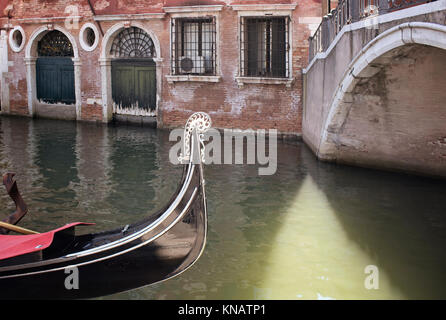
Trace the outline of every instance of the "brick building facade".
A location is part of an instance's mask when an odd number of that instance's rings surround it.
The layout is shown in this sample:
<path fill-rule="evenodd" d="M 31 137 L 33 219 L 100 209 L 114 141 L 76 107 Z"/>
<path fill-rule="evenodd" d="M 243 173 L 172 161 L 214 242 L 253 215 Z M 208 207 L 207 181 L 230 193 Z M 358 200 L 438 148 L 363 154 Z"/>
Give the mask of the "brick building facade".
<path fill-rule="evenodd" d="M 308 61 L 308 39 L 321 20 L 323 0 L 196 0 L 87 0 L 73 1 L 51 0 L 11 0 L 0 3 L 0 61 L 1 113 L 89 121 L 109 122 L 114 118 L 142 121 L 155 120 L 159 127 L 181 126 L 192 112 L 204 111 L 210 114 L 216 127 L 245 129 L 276 128 L 281 132 L 300 134 L 302 113 L 302 70 Z"/>

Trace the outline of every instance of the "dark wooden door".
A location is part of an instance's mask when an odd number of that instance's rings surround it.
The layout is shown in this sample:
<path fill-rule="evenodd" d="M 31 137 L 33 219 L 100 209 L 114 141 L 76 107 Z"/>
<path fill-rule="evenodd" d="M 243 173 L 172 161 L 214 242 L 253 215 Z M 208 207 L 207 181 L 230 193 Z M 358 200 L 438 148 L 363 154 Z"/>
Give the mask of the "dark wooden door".
<path fill-rule="evenodd" d="M 36 64 L 36 76 L 37 96 L 38 100 L 50 103 L 55 103 L 74 104 L 75 102 L 74 75 L 74 67 L 72 59 L 69 57 L 38 57 Z"/>
<path fill-rule="evenodd" d="M 120 106 L 121 109 L 131 109 L 136 107 L 148 111 L 152 111 L 156 109 L 156 70 L 154 60 L 144 59 L 140 60 L 132 59 L 124 59 L 120 60 L 112 60 L 112 97 L 115 104 Z"/>

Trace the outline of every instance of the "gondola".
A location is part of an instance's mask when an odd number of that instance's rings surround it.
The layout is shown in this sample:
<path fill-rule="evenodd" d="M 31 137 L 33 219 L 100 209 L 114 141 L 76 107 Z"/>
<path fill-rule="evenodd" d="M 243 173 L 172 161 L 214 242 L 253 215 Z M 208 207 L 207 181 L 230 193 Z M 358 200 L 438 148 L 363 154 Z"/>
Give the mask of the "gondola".
<path fill-rule="evenodd" d="M 80 299 L 104 296 L 164 281 L 182 273 L 196 262 L 204 250 L 207 232 L 207 210 L 202 162 L 204 158 L 203 134 L 210 126 L 210 117 L 203 113 L 196 113 L 191 116 L 186 124 L 182 157 L 183 173 L 178 189 L 165 207 L 142 221 L 113 230 L 96 233 L 76 234 L 75 229 L 86 224 L 80 223 L 71 223 L 52 231 L 25 235 L 0 235 L 0 299 Z"/>

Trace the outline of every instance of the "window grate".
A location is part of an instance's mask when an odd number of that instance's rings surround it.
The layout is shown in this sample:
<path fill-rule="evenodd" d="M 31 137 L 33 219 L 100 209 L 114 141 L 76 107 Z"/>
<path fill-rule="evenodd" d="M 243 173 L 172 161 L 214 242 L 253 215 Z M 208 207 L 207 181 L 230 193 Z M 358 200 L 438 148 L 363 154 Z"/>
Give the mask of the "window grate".
<path fill-rule="evenodd" d="M 86 31 L 85 37 L 86 43 L 91 47 L 93 46 L 96 40 L 96 36 L 94 31 L 92 30 L 94 29 L 87 27 L 85 33 Z"/>
<path fill-rule="evenodd" d="M 240 72 L 242 76 L 253 77 L 268 77 L 289 78 L 289 17 L 246 17 L 240 19 Z"/>
<path fill-rule="evenodd" d="M 214 17 L 208 17 L 204 18 L 182 18 L 172 19 L 171 34 L 172 41 L 171 46 L 171 73 L 177 75 L 185 74 L 204 75 L 215 75 L 216 65 L 216 26 Z"/>
<path fill-rule="evenodd" d="M 38 43 L 38 56 L 41 57 L 57 56 L 66 57 L 73 57 L 73 50 L 72 45 L 68 38 L 61 32 L 57 30 L 53 30 L 44 35 L 42 39 Z"/>
<path fill-rule="evenodd" d="M 139 28 L 135 27 L 129 27 L 121 31 L 115 38 L 111 46 L 110 55 L 115 58 L 152 58 L 156 57 L 156 54 L 153 42 L 150 36 L 146 32 Z"/>

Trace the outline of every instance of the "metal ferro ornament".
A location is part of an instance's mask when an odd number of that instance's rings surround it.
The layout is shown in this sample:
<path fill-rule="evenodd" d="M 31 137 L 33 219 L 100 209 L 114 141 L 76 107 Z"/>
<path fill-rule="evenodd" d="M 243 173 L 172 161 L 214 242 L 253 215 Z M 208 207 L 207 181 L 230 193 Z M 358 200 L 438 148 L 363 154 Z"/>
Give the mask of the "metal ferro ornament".
<path fill-rule="evenodd" d="M 183 142 L 183 151 L 185 152 L 180 155 L 179 160 L 181 163 L 190 159 L 191 152 L 190 148 L 192 135 L 195 129 L 197 134 L 199 142 L 201 146 L 200 150 L 201 154 L 201 162 L 203 163 L 205 162 L 204 143 L 204 134 L 212 125 L 212 121 L 210 117 L 207 113 L 203 112 L 196 112 L 190 116 L 186 123 L 184 131 Z"/>

